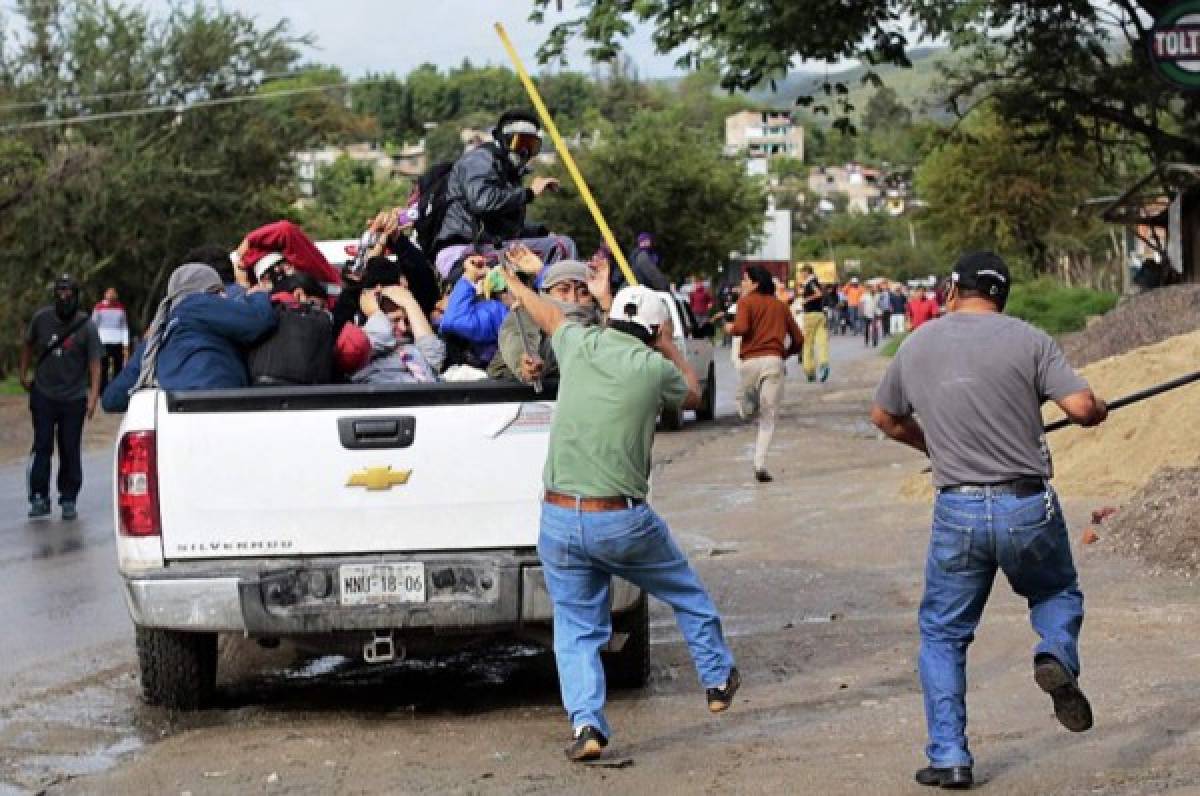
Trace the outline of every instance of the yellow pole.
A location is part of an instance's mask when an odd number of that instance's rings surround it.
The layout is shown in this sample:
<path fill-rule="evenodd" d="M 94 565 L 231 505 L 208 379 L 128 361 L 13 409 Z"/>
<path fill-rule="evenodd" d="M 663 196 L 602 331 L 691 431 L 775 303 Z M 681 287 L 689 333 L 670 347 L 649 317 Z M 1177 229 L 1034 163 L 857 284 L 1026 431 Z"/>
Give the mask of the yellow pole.
<path fill-rule="evenodd" d="M 634 285 L 639 284 L 591 192 L 560 134 L 536 87 L 530 77 L 502 24 L 497 22 L 495 27 L 520 79 L 554 144 L 557 154 L 561 158 L 600 231 L 604 240 L 629 284 Z"/>

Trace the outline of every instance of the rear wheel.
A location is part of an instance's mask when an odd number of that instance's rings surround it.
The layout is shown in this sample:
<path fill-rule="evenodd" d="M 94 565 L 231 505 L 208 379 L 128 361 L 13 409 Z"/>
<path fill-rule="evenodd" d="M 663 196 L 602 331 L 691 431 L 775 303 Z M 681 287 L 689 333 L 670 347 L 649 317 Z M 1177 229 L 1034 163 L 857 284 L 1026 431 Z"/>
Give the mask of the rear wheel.
<path fill-rule="evenodd" d="M 643 688 L 648 681 L 650 665 L 650 644 L 648 598 L 644 592 L 633 609 L 613 618 L 612 629 L 614 634 L 621 633 L 629 635 L 620 651 L 602 654 L 607 683 L 614 688 L 625 689 Z"/>
<path fill-rule="evenodd" d="M 192 710 L 203 706 L 210 701 L 215 690 L 217 665 L 217 634 L 209 632 L 188 632 L 137 626 L 136 631 L 136 644 L 140 670 L 143 698 L 149 703 L 179 710 Z"/>
<path fill-rule="evenodd" d="M 708 371 L 706 383 L 702 397 L 701 403 L 696 412 L 698 420 L 706 422 L 713 420 L 715 416 L 716 386 L 715 368 L 710 364 Z"/>
<path fill-rule="evenodd" d="M 664 429 L 671 431 L 677 431 L 681 429 L 683 424 L 683 412 L 682 408 L 671 410 L 664 408 L 661 413 L 661 420 Z"/>

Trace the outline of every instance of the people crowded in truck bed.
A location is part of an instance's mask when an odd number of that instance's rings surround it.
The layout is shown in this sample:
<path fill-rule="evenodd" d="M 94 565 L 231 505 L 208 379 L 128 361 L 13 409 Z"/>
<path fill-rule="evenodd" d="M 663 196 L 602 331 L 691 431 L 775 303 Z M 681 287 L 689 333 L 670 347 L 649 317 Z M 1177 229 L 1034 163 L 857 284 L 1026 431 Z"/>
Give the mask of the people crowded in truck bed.
<path fill-rule="evenodd" d="M 505 265 L 558 305 L 570 319 L 588 326 L 599 323 L 609 308 L 613 273 L 610 256 L 600 252 L 587 264 L 576 259 L 574 242 L 526 220 L 526 208 L 543 193 L 559 188 L 556 180 L 538 177 L 526 189 L 522 180 L 541 147 L 541 134 L 533 115 L 515 110 L 500 117 L 492 141 L 463 154 L 456 163 L 435 165 L 417 184 L 407 206 L 382 210 L 369 224 L 361 252 L 353 252 L 345 263 L 331 264 L 299 226 L 284 219 L 253 229 L 234 250 L 208 244 L 188 252 L 174 271 L 144 340 L 103 394 L 106 411 L 125 411 L 132 390 L 155 385 L 172 391 L 332 383 L 403 384 L 492 379 L 534 384 L 558 374 L 549 342 L 522 310 L 514 311 Z"/>

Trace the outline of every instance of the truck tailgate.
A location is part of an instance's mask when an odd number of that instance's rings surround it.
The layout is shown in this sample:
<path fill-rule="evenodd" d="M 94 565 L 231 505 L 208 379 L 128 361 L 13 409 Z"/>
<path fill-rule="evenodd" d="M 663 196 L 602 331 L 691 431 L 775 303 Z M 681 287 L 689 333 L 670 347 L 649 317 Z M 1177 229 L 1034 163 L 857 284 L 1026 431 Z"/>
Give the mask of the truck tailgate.
<path fill-rule="evenodd" d="M 536 545 L 541 476 L 554 404 L 522 389 L 523 398 L 488 389 L 480 401 L 453 401 L 443 385 L 426 393 L 435 401 L 373 390 L 361 401 L 345 390 L 324 401 L 311 387 L 306 395 L 287 397 L 283 391 L 262 390 L 243 401 L 227 393 L 209 402 L 187 394 L 160 394 L 157 416 L 158 477 L 164 556 L 167 560 L 214 558 L 517 547 Z"/>

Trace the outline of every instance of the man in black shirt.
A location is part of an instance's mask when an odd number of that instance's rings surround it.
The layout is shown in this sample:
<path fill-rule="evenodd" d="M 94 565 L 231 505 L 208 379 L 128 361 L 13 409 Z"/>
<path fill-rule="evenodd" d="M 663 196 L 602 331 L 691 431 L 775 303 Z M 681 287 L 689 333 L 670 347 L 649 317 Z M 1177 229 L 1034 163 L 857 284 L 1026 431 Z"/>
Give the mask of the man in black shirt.
<path fill-rule="evenodd" d="M 102 348 L 96 326 L 80 309 L 80 288 L 69 275 L 62 275 L 54 285 L 54 305 L 40 308 L 31 319 L 21 350 L 19 376 L 22 386 L 29 392 L 34 434 L 28 478 L 29 517 L 34 520 L 50 517 L 49 483 L 55 438 L 58 442 L 59 466 L 57 484 L 63 520 L 76 519 L 76 499 L 82 485 L 81 443 L 84 420 L 94 415 L 100 389 Z M 33 375 L 28 375 L 32 363 Z"/>
<path fill-rule="evenodd" d="M 804 334 L 803 367 L 808 381 L 813 383 L 819 377 L 821 382 L 827 381 L 829 373 L 828 333 L 824 309 L 824 292 L 811 266 L 803 265 L 800 270 L 802 281 L 800 293 L 803 304 L 803 320 L 802 329 Z"/>

